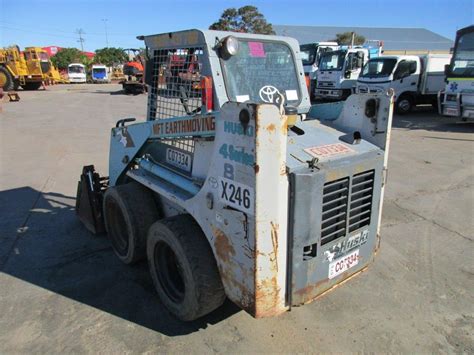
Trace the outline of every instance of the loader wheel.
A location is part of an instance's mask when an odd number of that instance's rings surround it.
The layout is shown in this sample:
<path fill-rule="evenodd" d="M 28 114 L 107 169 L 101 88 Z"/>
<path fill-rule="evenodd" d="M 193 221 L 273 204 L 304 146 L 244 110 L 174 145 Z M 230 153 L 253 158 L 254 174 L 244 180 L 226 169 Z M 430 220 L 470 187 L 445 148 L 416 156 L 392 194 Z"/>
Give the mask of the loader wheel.
<path fill-rule="evenodd" d="M 43 82 L 29 82 L 24 85 L 22 85 L 22 88 L 25 90 L 37 90 L 41 87 L 42 83 Z"/>
<path fill-rule="evenodd" d="M 149 229 L 147 244 L 147 255 L 150 272 L 160 300 L 173 315 L 184 321 L 192 321 L 209 313 L 222 305 L 226 297 L 214 256 L 206 238 L 199 226 L 190 215 L 180 215 L 164 219 L 153 224 Z"/>
<path fill-rule="evenodd" d="M 13 77 L 12 77 L 10 72 L 4 67 L 0 66 L 0 88 L 1 88 L 5 91 L 10 91 L 14 89 L 14 82 Z"/>
<path fill-rule="evenodd" d="M 132 264 L 146 257 L 146 238 L 148 229 L 155 221 L 159 219 L 159 214 L 153 199 L 152 193 L 137 182 L 131 182 L 126 184 L 108 188 L 105 193 L 103 205 L 105 225 L 114 251 L 120 260 L 126 264 Z"/>

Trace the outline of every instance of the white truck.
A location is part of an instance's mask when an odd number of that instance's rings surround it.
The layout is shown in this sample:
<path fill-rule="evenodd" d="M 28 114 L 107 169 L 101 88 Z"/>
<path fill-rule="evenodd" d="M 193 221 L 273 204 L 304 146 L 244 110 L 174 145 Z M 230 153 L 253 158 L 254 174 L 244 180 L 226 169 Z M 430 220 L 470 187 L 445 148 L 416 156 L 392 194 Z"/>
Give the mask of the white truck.
<path fill-rule="evenodd" d="M 86 83 L 87 80 L 85 67 L 83 64 L 79 63 L 72 63 L 68 65 L 68 78 L 70 83 Z"/>
<path fill-rule="evenodd" d="M 474 119 L 474 24 L 457 31 L 453 56 L 450 64 L 445 67 L 446 83 L 444 88 L 438 94 L 438 111 L 442 115 L 460 118 L 465 121 L 469 119 Z"/>
<path fill-rule="evenodd" d="M 303 67 L 305 74 L 309 81 L 309 90 L 311 97 L 314 95 L 314 90 L 316 87 L 316 74 L 321 56 L 323 54 L 327 52 L 331 52 L 340 48 L 337 42 L 314 42 L 300 45 L 300 54 L 302 59 Z"/>
<path fill-rule="evenodd" d="M 351 47 L 345 46 L 341 46 L 338 50 L 330 52 L 324 53 L 321 57 L 316 75 L 317 84 L 314 93 L 315 99 L 322 100 L 345 100 L 353 91 L 362 68 L 370 58 L 377 57 L 381 54 L 382 46 L 381 41 L 377 41 L 377 46 L 368 45 Z"/>
<path fill-rule="evenodd" d="M 419 104 L 431 104 L 436 106 L 436 100 L 438 91 L 444 86 L 444 66 L 450 62 L 451 54 L 428 54 L 426 55 L 417 55 L 384 56 L 370 59 L 364 67 L 357 81 L 357 92 L 362 93 L 384 92 L 390 88 L 394 90 L 395 96 L 395 109 L 398 114 L 405 114 L 411 111 L 413 107 Z"/>

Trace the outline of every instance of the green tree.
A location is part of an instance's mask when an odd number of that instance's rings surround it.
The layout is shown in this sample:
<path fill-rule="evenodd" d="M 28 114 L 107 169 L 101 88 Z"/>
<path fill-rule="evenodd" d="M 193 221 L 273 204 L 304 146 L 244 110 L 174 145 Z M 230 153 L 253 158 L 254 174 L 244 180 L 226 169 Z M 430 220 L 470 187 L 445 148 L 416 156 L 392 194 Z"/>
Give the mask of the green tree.
<path fill-rule="evenodd" d="M 87 57 L 79 50 L 75 48 L 63 48 L 58 51 L 58 53 L 51 58 L 51 60 L 57 69 L 67 69 L 68 65 L 72 63 L 76 62 L 82 63 L 86 65 L 87 63 Z"/>
<path fill-rule="evenodd" d="M 340 33 L 336 34 L 336 39 L 332 41 L 336 41 L 339 45 L 349 45 L 351 44 L 352 36 L 352 32 L 343 32 L 345 33 Z M 360 45 L 364 44 L 366 40 L 364 36 L 354 33 L 354 45 Z"/>
<path fill-rule="evenodd" d="M 220 19 L 209 27 L 209 29 L 214 30 L 241 32 L 263 34 L 275 34 L 271 24 L 267 22 L 263 15 L 259 12 L 257 7 L 249 5 L 237 9 L 235 8 L 227 8 L 222 14 Z"/>
<path fill-rule="evenodd" d="M 107 66 L 113 66 L 113 64 L 122 63 L 128 60 L 126 53 L 124 52 L 122 48 L 107 47 L 107 48 L 98 49 L 95 52 L 94 62 L 106 65 Z"/>

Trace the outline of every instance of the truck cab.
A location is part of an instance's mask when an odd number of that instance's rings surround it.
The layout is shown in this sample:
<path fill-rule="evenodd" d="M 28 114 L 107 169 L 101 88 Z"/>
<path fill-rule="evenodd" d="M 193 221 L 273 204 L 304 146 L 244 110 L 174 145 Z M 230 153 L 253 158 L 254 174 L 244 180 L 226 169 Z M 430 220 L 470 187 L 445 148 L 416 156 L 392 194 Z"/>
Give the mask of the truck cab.
<path fill-rule="evenodd" d="M 69 82 L 72 83 L 86 83 L 87 80 L 85 67 L 83 64 L 79 63 L 72 63 L 68 65 L 68 74 Z"/>
<path fill-rule="evenodd" d="M 316 86 L 316 74 L 321 56 L 322 54 L 336 50 L 340 47 L 337 42 L 317 42 L 313 43 L 304 44 L 300 45 L 300 53 L 302 60 L 304 71 L 306 75 L 310 81 L 310 92 L 311 97 L 314 93 L 314 90 Z"/>
<path fill-rule="evenodd" d="M 465 121 L 474 119 L 474 25 L 457 31 L 453 55 L 450 63 L 445 68 L 445 87 L 438 93 L 438 110 L 441 115 L 449 116 L 455 118 L 459 118 Z"/>
<path fill-rule="evenodd" d="M 367 46 L 354 47 L 350 48 L 346 46 L 341 46 L 339 50 L 325 53 L 321 57 L 318 69 L 316 75 L 317 81 L 316 88 L 314 92 L 314 98 L 321 100 L 345 100 L 352 92 L 362 68 L 370 58 L 379 56 L 381 52 L 381 46 L 374 48 Z"/>
<path fill-rule="evenodd" d="M 420 56 L 412 55 L 390 56 L 383 56 L 370 59 L 363 69 L 357 81 L 357 86 L 356 90 L 361 93 L 385 92 L 389 89 L 393 89 L 395 94 L 395 108 L 398 114 L 405 114 L 411 111 L 414 106 L 421 104 L 431 104 L 436 105 L 436 97 L 437 93 L 443 86 L 443 69 L 445 64 L 449 63 L 451 55 L 445 54 L 429 54 Z"/>

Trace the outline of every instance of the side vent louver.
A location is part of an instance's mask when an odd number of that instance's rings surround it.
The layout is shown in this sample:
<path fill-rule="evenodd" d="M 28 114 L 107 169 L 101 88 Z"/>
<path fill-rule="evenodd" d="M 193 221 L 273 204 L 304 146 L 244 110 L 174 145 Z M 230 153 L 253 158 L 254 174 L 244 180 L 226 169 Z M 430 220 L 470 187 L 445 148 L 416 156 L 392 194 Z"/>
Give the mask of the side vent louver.
<path fill-rule="evenodd" d="M 374 182 L 374 170 L 364 172 L 353 176 L 352 183 L 351 196 L 349 220 L 349 232 L 351 232 L 362 227 L 370 224 L 370 220 L 372 207 L 372 202 Z"/>
<path fill-rule="evenodd" d="M 336 181 L 329 182 L 324 185 L 323 196 L 322 218 L 321 235 L 321 245 L 323 245 L 346 234 L 346 229 L 347 211 L 349 191 L 349 178 L 344 178 Z"/>
<path fill-rule="evenodd" d="M 364 172 L 354 175 L 350 181 L 349 177 L 329 182 L 324 185 L 323 196 L 322 218 L 321 231 L 321 246 L 329 242 L 370 224 L 371 220 L 373 191 L 374 185 L 374 170 Z"/>

